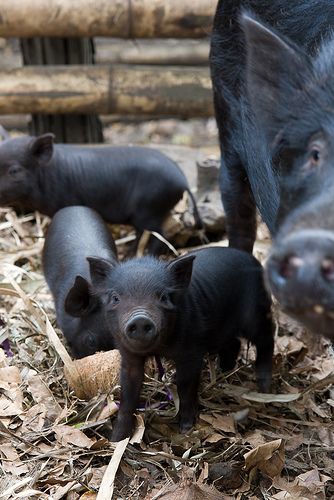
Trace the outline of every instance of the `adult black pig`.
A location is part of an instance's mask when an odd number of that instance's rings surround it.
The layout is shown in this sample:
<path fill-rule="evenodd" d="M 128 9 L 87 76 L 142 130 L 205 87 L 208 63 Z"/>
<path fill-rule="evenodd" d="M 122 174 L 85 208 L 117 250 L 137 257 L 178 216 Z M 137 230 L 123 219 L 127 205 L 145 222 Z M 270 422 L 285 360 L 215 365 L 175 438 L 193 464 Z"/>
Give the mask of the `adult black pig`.
<path fill-rule="evenodd" d="M 117 262 L 117 254 L 115 245 L 111 235 L 101 217 L 93 210 L 87 207 L 77 206 L 63 208 L 57 212 L 52 220 L 47 232 L 43 252 L 43 268 L 46 280 L 54 299 L 58 326 L 62 330 L 74 357 L 79 358 L 93 354 L 98 351 L 114 349 L 114 342 L 108 330 L 101 301 L 95 294 L 91 283 L 87 257 L 91 255 L 109 259 L 113 262 Z"/>
<path fill-rule="evenodd" d="M 176 365 L 177 387 L 180 399 L 179 419 L 181 432 L 188 431 L 194 424 L 197 412 L 197 394 L 203 358 L 206 352 L 219 353 L 222 370 L 229 370 L 234 367 L 240 348 L 240 337 L 244 337 L 253 343 L 257 348 L 256 371 L 260 390 L 268 392 L 271 382 L 273 344 L 273 327 L 270 312 L 270 300 L 264 288 L 261 264 L 253 257 L 239 250 L 222 248 L 206 248 L 176 259 L 168 263 L 149 257 L 130 260 L 120 264 L 97 258 L 89 258 L 92 283 L 101 302 L 105 305 L 106 317 L 110 332 L 122 354 L 121 383 L 121 400 L 119 413 L 111 438 L 116 441 L 130 435 L 133 427 L 133 413 L 138 403 L 143 378 L 145 358 L 150 355 L 160 355 L 174 360 Z M 80 304 L 73 303 L 74 308 L 80 308 Z"/>
<path fill-rule="evenodd" d="M 330 0 L 303 0 L 296 2 L 281 0 L 219 0 L 215 16 L 210 55 L 215 107 L 222 155 L 221 168 L 221 192 L 227 216 L 227 227 L 231 246 L 252 251 L 256 230 L 255 209 L 256 205 L 274 237 L 273 247 L 267 266 L 267 278 L 269 286 L 285 310 L 316 332 L 334 338 L 334 57 L 334 40 L 332 33 L 334 22 L 334 2 Z M 253 14 L 242 12 L 243 8 L 251 9 Z"/>
<path fill-rule="evenodd" d="M 171 210 L 187 191 L 194 205 L 194 213 L 198 228 L 201 224 L 195 201 L 185 176 L 176 163 L 160 152 L 151 148 L 126 146 L 122 147 L 99 147 L 53 144 L 54 134 L 45 134 L 38 137 L 25 136 L 6 140 L 0 144 L 0 206 L 11 206 L 31 210 L 37 210 L 52 217 L 62 207 L 74 205 L 84 205 L 94 209 L 109 223 L 132 224 L 140 233 L 145 229 L 162 232 L 162 225 Z"/>

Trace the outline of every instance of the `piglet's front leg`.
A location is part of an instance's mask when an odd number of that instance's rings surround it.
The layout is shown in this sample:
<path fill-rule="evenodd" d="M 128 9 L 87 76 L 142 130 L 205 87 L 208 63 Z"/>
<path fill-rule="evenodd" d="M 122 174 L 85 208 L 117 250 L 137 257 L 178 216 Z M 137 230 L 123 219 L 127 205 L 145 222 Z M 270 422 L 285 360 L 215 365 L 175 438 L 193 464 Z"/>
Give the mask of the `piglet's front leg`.
<path fill-rule="evenodd" d="M 121 390 L 120 407 L 116 422 L 115 422 L 111 436 L 111 441 L 116 442 L 132 435 L 134 426 L 134 418 L 133 414 L 138 404 L 143 380 L 145 359 L 146 358 L 134 355 L 125 351 L 121 351 L 122 358 L 121 365 Z"/>
<path fill-rule="evenodd" d="M 180 402 L 179 415 L 179 425 L 181 433 L 185 433 L 189 432 L 196 422 L 198 407 L 198 390 L 202 365 L 202 357 L 198 356 L 197 353 L 192 357 L 190 352 L 188 359 L 176 360 L 176 370 L 177 388 Z"/>

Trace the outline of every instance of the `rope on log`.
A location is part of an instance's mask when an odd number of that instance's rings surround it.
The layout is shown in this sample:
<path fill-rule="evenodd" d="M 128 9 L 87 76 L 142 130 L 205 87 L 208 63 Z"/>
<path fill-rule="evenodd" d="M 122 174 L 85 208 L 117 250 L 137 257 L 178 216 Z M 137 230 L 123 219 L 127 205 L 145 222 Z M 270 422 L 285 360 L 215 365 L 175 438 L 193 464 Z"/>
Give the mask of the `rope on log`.
<path fill-rule="evenodd" d="M 10 70 L 0 71 L 0 114 L 40 113 L 57 114 L 73 114 L 77 113 L 92 114 L 142 114 L 186 117 L 207 117 L 213 115 L 211 83 L 208 69 L 203 67 L 149 66 L 122 65 L 102 66 L 31 66 Z"/>
<path fill-rule="evenodd" d="M 148 38 L 161 37 L 191 38 L 207 36 L 211 30 L 213 16 L 216 6 L 217 0 L 73 0 L 0 0 L 0 37 L 80 37 L 109 36 L 124 38 Z"/>

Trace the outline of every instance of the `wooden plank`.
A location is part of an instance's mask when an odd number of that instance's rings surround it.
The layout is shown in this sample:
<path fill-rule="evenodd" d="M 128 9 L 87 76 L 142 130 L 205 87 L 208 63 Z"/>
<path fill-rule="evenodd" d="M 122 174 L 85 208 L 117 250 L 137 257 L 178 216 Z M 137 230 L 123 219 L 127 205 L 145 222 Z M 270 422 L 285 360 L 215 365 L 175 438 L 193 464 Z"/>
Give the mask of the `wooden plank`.
<path fill-rule="evenodd" d="M 70 114 L 74 113 L 95 114 L 143 114 L 185 117 L 205 117 L 213 115 L 211 82 L 208 69 L 199 67 L 170 67 L 118 65 L 112 66 L 94 66 L 33 66 L 4 71 L 0 71 L 0 114 L 27 113 Z"/>
<path fill-rule="evenodd" d="M 137 38 L 168 37 L 185 38 L 204 37 L 209 34 L 217 1 L 213 0 L 73 0 L 0 0 L 0 37 L 36 37 L 40 36 L 55 37 L 81 37 L 110 36 L 124 38 Z"/>
<path fill-rule="evenodd" d="M 159 65 L 173 65 L 192 66 L 201 65 L 208 66 L 209 62 L 209 40 L 192 40 L 186 39 L 182 40 L 176 39 L 156 39 L 153 44 L 151 39 L 147 39 L 129 40 L 98 37 L 94 39 L 95 51 L 95 60 L 96 64 L 136 64 Z"/>

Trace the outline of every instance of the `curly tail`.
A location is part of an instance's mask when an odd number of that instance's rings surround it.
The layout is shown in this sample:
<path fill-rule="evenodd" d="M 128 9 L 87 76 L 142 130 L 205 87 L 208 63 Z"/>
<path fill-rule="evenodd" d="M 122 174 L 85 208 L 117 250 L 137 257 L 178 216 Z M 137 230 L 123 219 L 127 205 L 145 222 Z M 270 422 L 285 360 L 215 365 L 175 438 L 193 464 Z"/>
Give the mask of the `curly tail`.
<path fill-rule="evenodd" d="M 195 228 L 200 230 L 204 229 L 204 225 L 199 213 L 196 201 L 194 196 L 189 187 L 186 190 L 192 202 L 193 206 L 193 213 L 195 220 Z"/>

